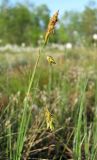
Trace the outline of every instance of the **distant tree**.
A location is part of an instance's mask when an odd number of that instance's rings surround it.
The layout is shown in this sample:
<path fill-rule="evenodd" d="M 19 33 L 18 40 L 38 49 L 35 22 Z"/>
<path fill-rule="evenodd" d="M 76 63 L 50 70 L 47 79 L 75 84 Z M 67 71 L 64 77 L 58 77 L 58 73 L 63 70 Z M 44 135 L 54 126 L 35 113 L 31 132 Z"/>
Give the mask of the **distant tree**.
<path fill-rule="evenodd" d="M 60 20 L 59 25 L 56 32 L 57 36 L 57 42 L 59 43 L 63 43 L 64 45 L 64 43 L 69 41 L 69 38 L 67 30 L 64 24 L 63 24 Z"/>
<path fill-rule="evenodd" d="M 39 36 L 40 31 L 40 27 L 38 19 L 37 21 L 37 16 L 29 10 L 26 6 L 21 5 L 17 5 L 14 7 L 9 7 L 6 11 L 6 13 L 4 12 L 0 14 L 0 32 L 0 36 L 4 41 L 6 43 L 13 43 L 22 44 L 20 43 L 25 42 L 26 44 L 30 44 L 32 43 L 33 45 L 37 43 L 37 40 Z"/>
<path fill-rule="evenodd" d="M 82 17 L 81 30 L 83 33 L 83 34 L 85 37 L 87 41 L 87 42 L 91 43 L 92 37 L 93 34 L 96 33 L 97 33 L 97 9 L 89 8 L 91 7 L 86 7 L 83 13 L 82 12 Z"/>
<path fill-rule="evenodd" d="M 72 11 L 67 11 L 69 12 L 65 12 L 62 17 L 61 20 L 60 26 L 59 28 L 60 36 L 62 43 L 63 41 L 65 42 L 69 42 L 67 41 L 74 43 L 75 43 L 76 40 L 74 32 L 75 33 L 79 33 L 77 34 L 81 35 L 81 31 L 80 33 L 81 27 L 81 13 Z"/>
<path fill-rule="evenodd" d="M 48 7 L 44 4 L 41 5 L 37 7 L 36 8 L 35 12 L 40 24 L 40 26 L 42 30 L 46 30 L 47 28 L 48 23 L 50 18 L 50 11 Z"/>
<path fill-rule="evenodd" d="M 18 4 L 14 6 L 13 7 L 9 6 L 6 7 L 6 12 L 4 11 L 2 7 L 3 5 L 1 6 L 0 19 L 0 38 L 2 38 L 4 43 L 15 43 L 20 44 L 23 42 L 25 42 L 27 44 L 37 45 L 38 41 L 40 36 L 43 31 L 45 32 L 46 29 L 48 24 L 50 11 L 46 5 L 42 5 L 38 7 L 30 8 L 25 5 L 19 4 Z"/>
<path fill-rule="evenodd" d="M 0 15 L 1 18 L 0 19 L 2 22 L 0 25 L 1 28 L 0 37 L 2 37 L 5 42 L 15 43 L 20 44 L 23 42 L 27 42 L 27 37 L 25 37 L 25 33 L 27 29 L 28 26 L 31 25 L 31 15 L 29 9 L 22 5 L 17 5 L 17 6 L 10 8 L 12 7 L 8 7 L 6 11 L 7 12 L 2 12 Z"/>
<path fill-rule="evenodd" d="M 27 44 L 25 45 L 37 45 L 41 35 L 45 34 L 50 17 L 50 11 L 48 7 L 44 4 L 41 5 L 36 7 L 33 5 L 29 6 L 29 4 L 27 0 L 27 5 L 25 4 L 15 4 L 14 6 L 10 5 L 10 0 L 2 0 L 2 2 L 0 6 L 0 39 L 2 39 L 3 43 L 15 43 L 19 45 L 23 42 Z M 71 42 L 75 44 L 76 43 L 80 42 L 84 39 L 87 44 L 88 42 L 88 44 L 92 42 L 92 35 L 97 32 L 97 10 L 96 5 L 89 3 L 86 7 L 83 12 L 69 11 L 64 13 L 63 15 L 58 22 L 58 24 L 53 35 L 54 36 L 50 36 L 50 42 L 61 43 Z"/>

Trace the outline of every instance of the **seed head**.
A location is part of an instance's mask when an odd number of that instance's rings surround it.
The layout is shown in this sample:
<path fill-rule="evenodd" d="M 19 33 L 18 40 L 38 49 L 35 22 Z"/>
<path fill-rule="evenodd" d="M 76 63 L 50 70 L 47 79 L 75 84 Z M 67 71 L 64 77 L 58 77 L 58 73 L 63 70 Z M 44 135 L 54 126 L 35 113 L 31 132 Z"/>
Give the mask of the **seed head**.
<path fill-rule="evenodd" d="M 47 31 L 45 36 L 45 40 L 44 43 L 46 44 L 50 35 L 50 33 L 51 35 L 54 30 L 56 24 L 58 20 L 58 16 L 59 12 L 58 10 L 51 18 L 48 25 Z"/>

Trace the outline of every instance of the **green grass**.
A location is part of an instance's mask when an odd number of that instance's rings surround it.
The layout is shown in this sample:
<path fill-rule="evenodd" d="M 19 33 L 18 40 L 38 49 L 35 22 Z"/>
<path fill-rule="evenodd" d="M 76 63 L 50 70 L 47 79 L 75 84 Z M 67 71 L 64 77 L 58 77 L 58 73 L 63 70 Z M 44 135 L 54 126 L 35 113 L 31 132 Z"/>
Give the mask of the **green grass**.
<path fill-rule="evenodd" d="M 29 53 L 12 54 L 8 53 L 6 59 L 6 53 L 0 55 L 1 68 L 0 81 L 0 147 L 0 159 L 11 160 L 26 160 L 29 158 L 54 159 L 58 159 L 91 160 L 97 160 L 97 123 L 96 125 L 97 117 L 97 63 L 96 65 L 97 57 L 97 49 L 89 48 L 79 48 L 66 51 L 63 53 L 55 50 L 50 52 L 47 50 L 40 55 Z M 54 118 L 54 130 L 52 131 L 46 128 L 46 122 L 44 114 L 44 109 L 46 105 Z M 52 55 L 56 61 L 56 65 L 51 66 L 47 63 L 46 59 L 46 55 Z M 10 63 L 8 60 L 10 56 Z"/>

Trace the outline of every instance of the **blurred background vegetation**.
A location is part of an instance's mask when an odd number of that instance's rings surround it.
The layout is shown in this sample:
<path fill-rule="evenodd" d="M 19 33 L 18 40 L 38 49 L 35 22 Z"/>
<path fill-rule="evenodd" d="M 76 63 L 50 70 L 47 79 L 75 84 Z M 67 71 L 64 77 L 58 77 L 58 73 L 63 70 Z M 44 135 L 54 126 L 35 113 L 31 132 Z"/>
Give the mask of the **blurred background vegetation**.
<path fill-rule="evenodd" d="M 42 34 L 43 36 L 44 31 L 46 31 L 47 26 L 50 16 L 50 10 L 47 5 L 43 4 L 38 6 L 33 5 L 29 5 L 22 3 L 17 3 L 13 5 L 11 5 L 10 0 L 2 0 L 0 6 L 0 45 L 2 45 L 8 43 L 21 45 L 21 43 L 25 43 L 26 45 L 37 46 L 39 42 L 39 37 L 40 39 Z M 59 18 L 59 22 L 56 29 L 54 36 L 51 36 L 54 38 L 51 38 L 50 42 L 60 43 L 63 44 L 67 42 L 72 42 L 72 44 L 76 44 L 81 45 L 81 44 L 88 45 L 92 45 L 93 43 L 93 34 L 97 33 L 97 7 L 95 3 L 88 3 L 84 10 L 79 12 L 77 11 L 64 11 L 63 15 Z"/>
<path fill-rule="evenodd" d="M 49 43 L 45 48 L 41 50 L 41 43 L 43 42 L 49 19 L 53 14 L 45 3 L 37 6 L 22 2 L 12 4 L 12 2 L 16 2 L 16 0 L 0 0 L 0 160 L 20 160 L 37 159 L 71 160 L 97 160 L 97 122 L 97 97 L 97 5 L 93 1 L 89 2 L 83 10 L 77 11 L 64 10 L 64 12 L 59 11 L 59 19 L 54 32 L 50 37 Z M 46 122 L 45 109 L 47 106 L 51 114 L 51 116 L 54 120 L 54 131 L 47 129 Z M 46 59 L 47 55 L 52 55 L 57 65 L 50 66 Z M 40 50 L 41 54 L 40 61 L 37 57 Z M 30 0 L 25 0 L 23 1 L 27 2 Z M 76 0 L 75 1 L 74 6 L 76 5 Z M 56 3 L 60 2 L 56 0 Z"/>

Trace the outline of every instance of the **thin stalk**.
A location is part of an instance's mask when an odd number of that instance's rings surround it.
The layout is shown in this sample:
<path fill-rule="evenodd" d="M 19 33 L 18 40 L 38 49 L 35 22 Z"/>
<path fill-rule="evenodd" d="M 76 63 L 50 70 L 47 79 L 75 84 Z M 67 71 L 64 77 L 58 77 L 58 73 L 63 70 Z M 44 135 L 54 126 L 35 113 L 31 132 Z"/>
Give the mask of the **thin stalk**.
<path fill-rule="evenodd" d="M 49 70 L 49 94 L 51 91 L 52 79 L 52 65 L 50 63 Z"/>
<path fill-rule="evenodd" d="M 23 114 L 21 120 L 20 126 L 19 129 L 19 134 L 17 140 L 17 146 L 16 153 L 14 159 L 15 160 L 19 160 L 21 159 L 21 155 L 23 147 L 26 134 L 29 124 L 31 117 L 31 112 L 29 108 L 28 96 L 30 92 L 32 85 L 34 81 L 35 75 L 38 65 L 40 58 L 41 53 L 43 48 L 40 50 L 39 49 L 39 53 L 37 57 L 33 72 L 32 73 L 32 74 L 28 88 L 27 93 L 27 95 L 24 100 L 24 105 Z"/>
<path fill-rule="evenodd" d="M 40 57 L 40 49 L 39 52 L 35 65 L 31 78 L 28 88 L 27 95 L 29 94 L 31 87 L 33 83 L 36 71 L 39 61 Z"/>
<path fill-rule="evenodd" d="M 92 142 L 93 140 L 92 145 L 91 156 L 91 160 L 96 160 L 97 158 L 97 81 L 96 79 L 95 90 L 95 111 L 93 125 L 93 139 Z"/>
<path fill-rule="evenodd" d="M 79 111 L 78 119 L 76 128 L 75 132 L 74 145 L 74 159 L 77 160 L 75 159 L 80 160 L 81 160 L 81 142 L 82 144 L 81 139 L 81 132 L 82 122 L 83 124 L 82 118 L 84 110 L 85 95 L 86 85 L 87 87 L 87 81 L 83 84 L 85 85 L 81 87 L 81 93 L 82 93 L 81 97 L 82 95 L 81 99 Z"/>

